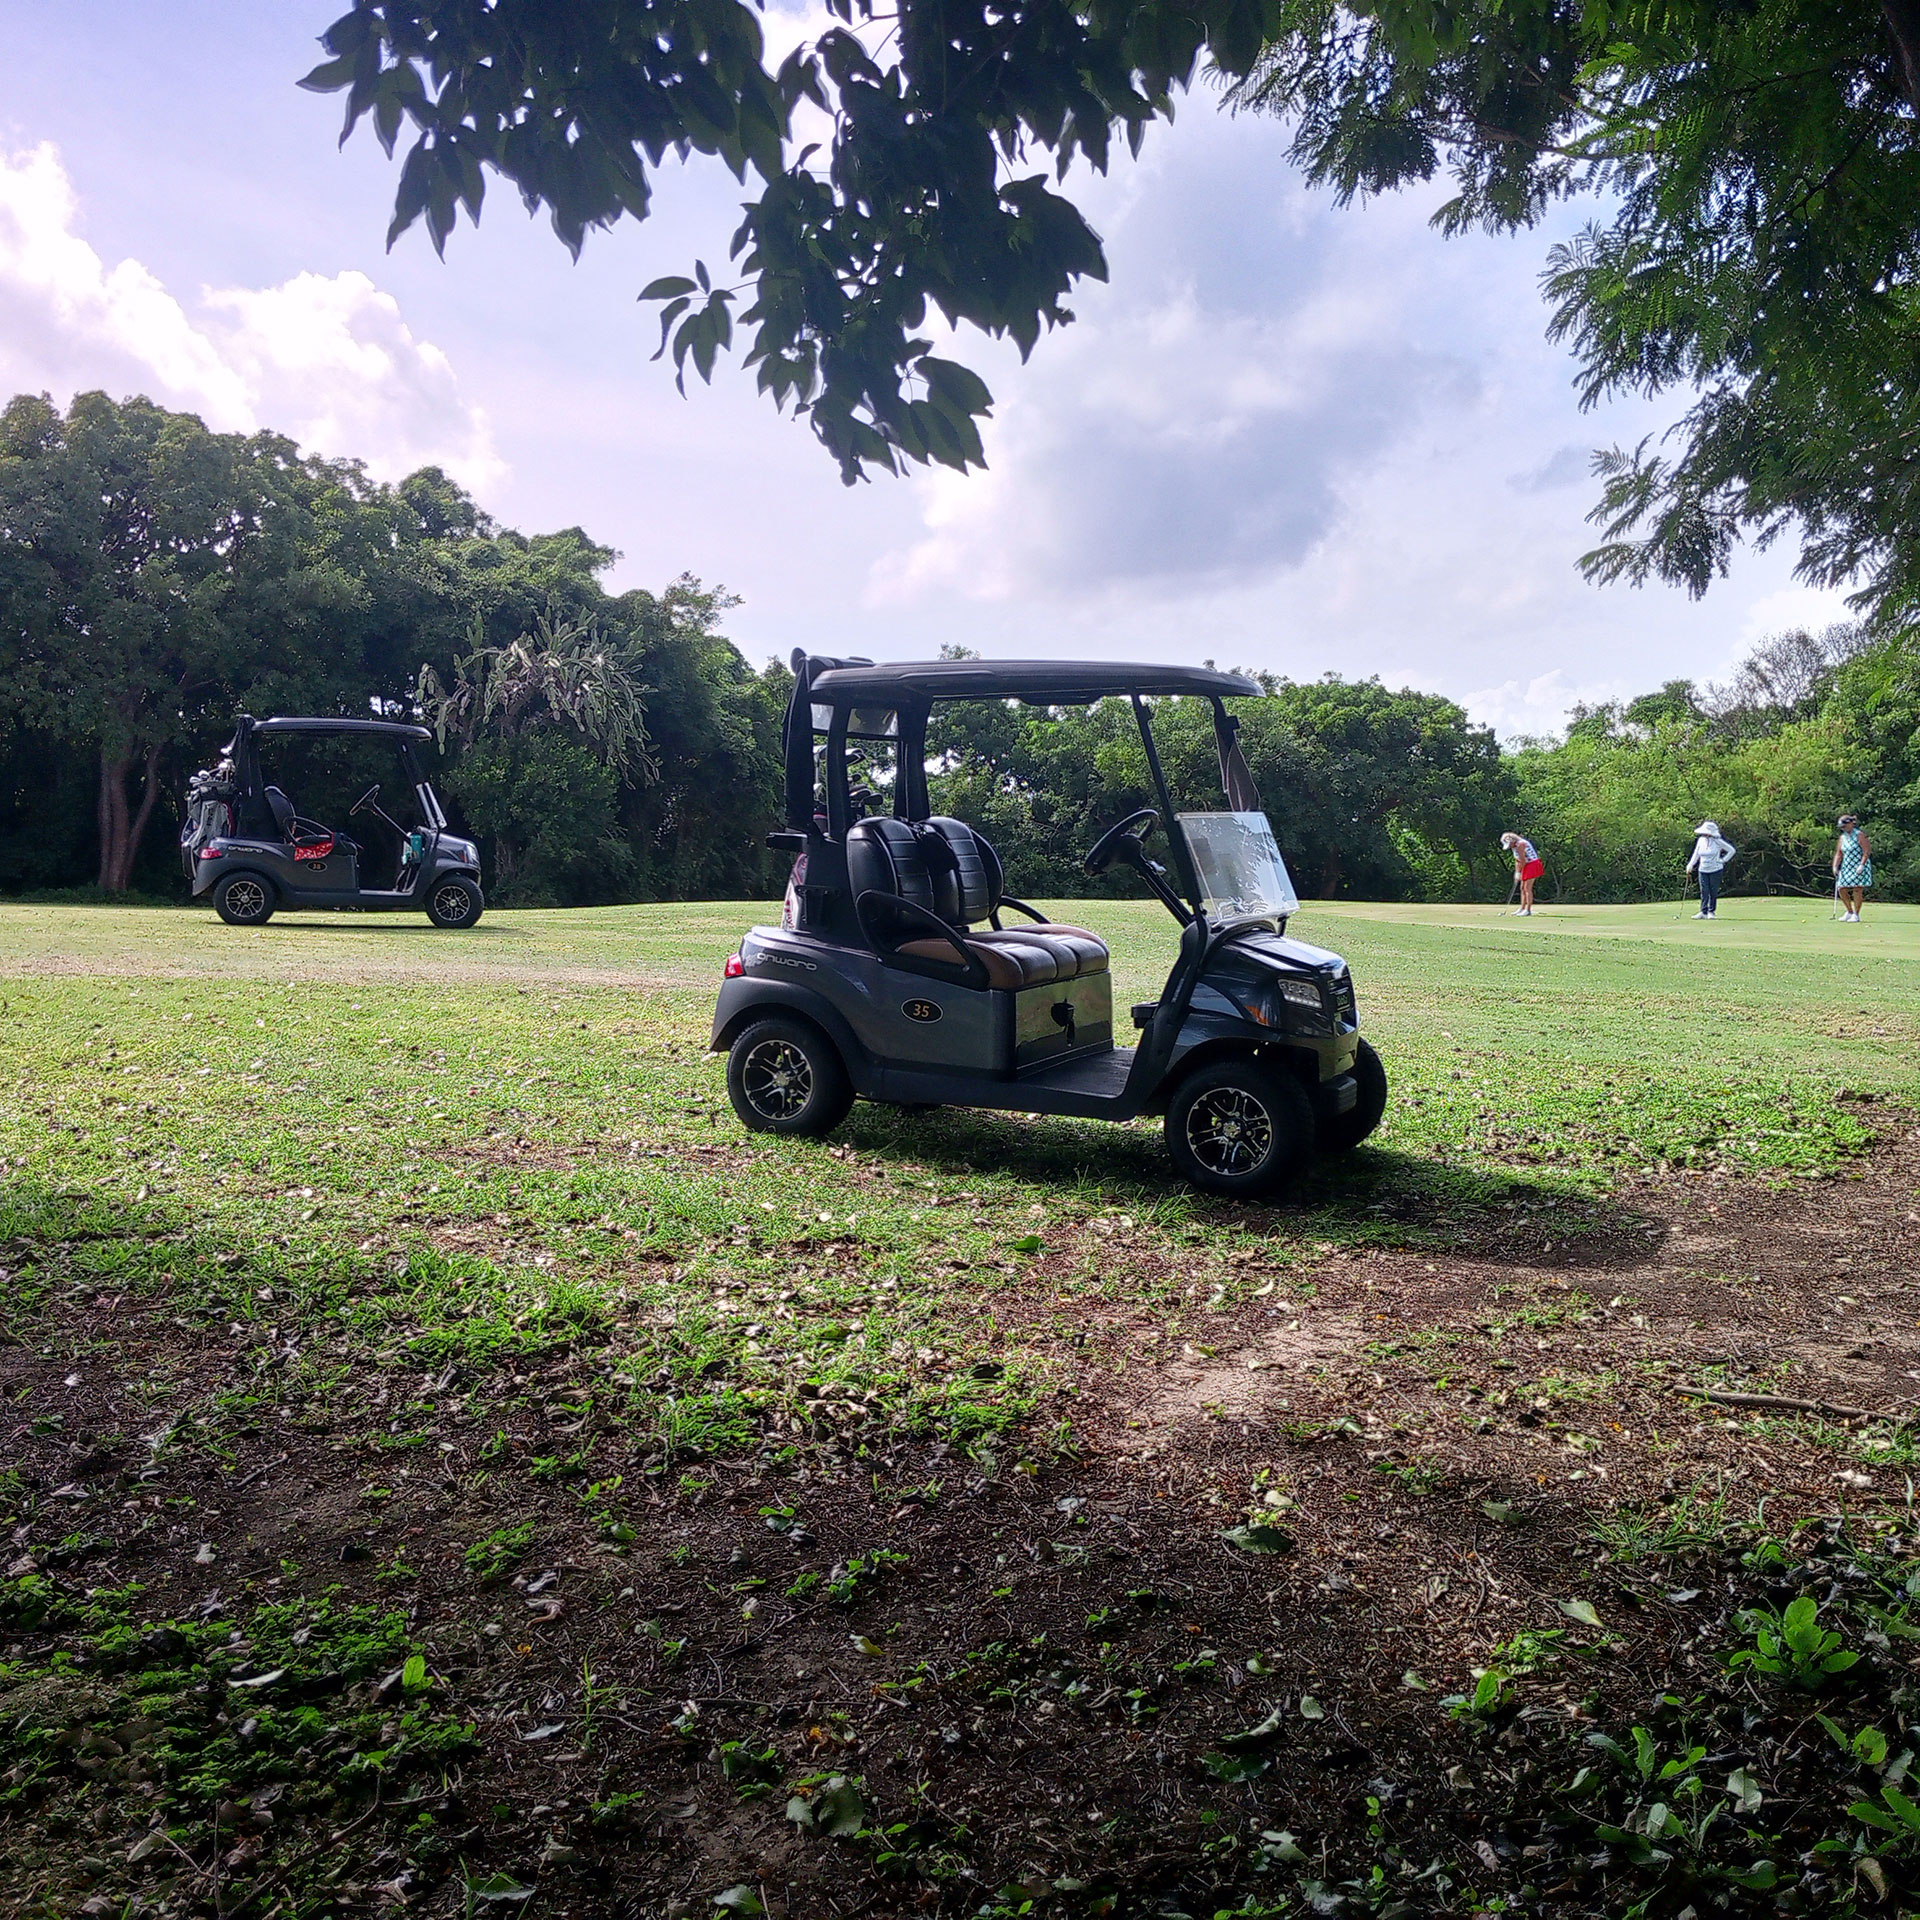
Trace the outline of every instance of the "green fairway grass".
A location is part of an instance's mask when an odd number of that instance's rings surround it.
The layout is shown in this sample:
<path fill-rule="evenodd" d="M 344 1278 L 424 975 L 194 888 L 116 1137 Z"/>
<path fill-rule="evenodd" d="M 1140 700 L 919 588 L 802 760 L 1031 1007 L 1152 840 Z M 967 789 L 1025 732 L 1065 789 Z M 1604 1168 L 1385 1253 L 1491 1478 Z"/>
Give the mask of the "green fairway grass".
<path fill-rule="evenodd" d="M 254 1890 L 171 1911 L 360 1912 L 363 1834 L 413 1863 L 446 1917 L 567 1881 L 586 1855 L 712 1903 L 745 1888 L 744 1867 L 680 1863 L 683 1844 L 756 1861 L 782 1839 L 784 1799 L 858 1769 L 873 1807 L 919 1804 L 872 1714 L 972 1729 L 941 1803 L 978 1767 L 1026 1802 L 1034 1725 L 1105 1728 L 1062 1767 L 1100 1770 L 1064 1847 L 1106 1848 L 1124 1881 L 1174 1843 L 1238 1886 L 1309 1857 L 1245 1796 L 1341 1695 L 1361 1730 L 1422 1711 L 1465 1758 L 1446 1777 L 1521 1780 L 1490 1833 L 1571 1802 L 1593 1753 L 1542 1691 L 1524 1726 L 1574 1744 L 1564 1793 L 1534 1789 L 1489 1739 L 1503 1691 L 1564 1660 L 1581 1694 L 1717 1578 L 1655 1557 L 1636 1597 L 1584 1583 L 1727 1509 L 1758 1529 L 1748 1458 L 1817 1452 L 1798 1512 L 1912 1452 L 1911 1432 L 1770 1417 L 1706 1432 L 1690 1393 L 1756 1385 L 1827 1401 L 1840 1340 L 1809 1310 L 1815 1366 L 1764 1329 L 1779 1276 L 1634 1271 L 1666 1218 L 1731 1213 L 1762 1190 L 1784 1225 L 1858 1206 L 1871 1121 L 1913 1102 L 1920 1076 L 1911 909 L 1840 927 L 1805 902 L 1730 902 L 1713 928 L 1656 907 L 1544 912 L 1310 904 L 1293 929 L 1346 955 L 1393 1093 L 1375 1140 L 1260 1207 L 1198 1198 L 1174 1178 L 1157 1127 L 859 1106 L 829 1141 L 780 1141 L 741 1130 L 706 1039 L 724 958 L 768 905 L 729 903 L 498 913 L 464 934 L 401 918 L 292 916 L 243 932 L 194 911 L 0 905 L 0 1362 L 19 1465 L 0 1464 L 0 1515 L 20 1552 L 0 1585 L 0 1714 L 24 1757 L 0 1789 L 49 1916 L 169 1874 Z M 1176 930 L 1151 904 L 1059 903 L 1112 942 L 1118 1007 L 1157 993 Z M 942 1816 L 952 1859 L 887 1811 L 875 1873 L 908 1856 L 929 1887 L 1000 1846 L 997 1807 Z M 1385 1832 L 1354 1771 L 1317 1822 L 1363 1863 Z M 1272 1625 L 1207 1625 L 1212 1598 L 1249 1580 L 1270 1566 Z M 1140 1507 L 1095 1555 L 1081 1538 L 1094 1470 Z M 248 1789 L 272 1781 L 283 1852 L 229 1845 Z M 1088 1592 L 1044 1631 L 1028 1620 L 1027 1567 Z M 1392 1636 L 1430 1615 L 1452 1579 L 1459 1615 L 1413 1669 Z M 1689 1651 L 1621 1681 L 1640 1700 L 1698 1687 Z M 956 1891 L 941 1913 L 1030 1913 L 1027 1877 L 998 1905 Z M 1302 1728 L 1267 1752 L 1283 1665 Z M 1258 1696 L 1206 1690 L 1239 1643 Z M 1207 1852 L 1247 1818 L 1273 1856 Z M 1724 1597 L 1734 1636 L 1773 1559 Z M 826 1661 L 855 1664 L 841 1708 L 821 1705 Z M 1163 1705 L 1195 1744 L 1148 1746 Z M 797 1561 L 817 1529 L 846 1524 L 845 1545 Z M 1567 1621 L 1597 1635 L 1577 1683 Z M 1013 1499 L 1050 1530 L 1023 1553 Z M 462 1768 L 488 1783 L 477 1805 L 453 1806 Z M 1696 1291 L 1636 1346 L 1677 1282 Z M 1724 1440 L 1717 1482 L 1701 1493 L 1695 1465 Z M 598 1778 L 572 1808 L 545 1780 Z M 1068 1628 L 1095 1678 L 1058 1665 Z M 1221 1802 L 1160 1805 L 1169 1780 Z M 1257 1378 L 1261 1413 L 1228 1411 Z"/>
<path fill-rule="evenodd" d="M 1473 910 L 1310 905 L 1294 927 L 1350 957 L 1363 1016 L 1394 1083 L 1387 1121 L 1368 1149 L 1318 1171 L 1276 1211 L 1201 1203 L 1173 1178 L 1153 1121 L 1126 1126 L 957 1112 L 911 1117 L 863 1104 L 830 1145 L 747 1136 L 727 1106 L 722 1063 L 704 1051 L 722 960 L 762 908 L 732 902 L 494 915 L 464 935 L 397 918 L 300 915 L 242 932 L 196 912 L 0 906 L 0 1168 L 11 1213 L 83 1210 L 104 1225 L 97 1259 L 152 1265 L 150 1242 L 113 1238 L 130 1221 L 167 1228 L 166 1261 L 190 1263 L 226 1317 L 256 1313 L 256 1265 L 280 1271 L 277 1313 L 315 1315 L 427 1353 L 512 1351 L 568 1316 L 600 1325 L 640 1304 L 626 1374 L 699 1378 L 724 1361 L 727 1390 L 701 1402 L 716 1439 L 743 1431 L 751 1403 L 824 1371 L 894 1397 L 908 1420 L 971 1429 L 1020 1416 L 1060 1358 L 1046 1329 L 1028 1324 L 1004 1374 L 983 1382 L 968 1369 L 1009 1340 L 990 1303 L 1018 1299 L 1029 1236 L 1123 1211 L 1175 1277 L 1253 1230 L 1285 1251 L 1352 1241 L 1444 1242 L 1463 1223 L 1604 1193 L 1622 1172 L 1691 1166 L 1815 1176 L 1840 1172 L 1865 1136 L 1851 1094 L 1903 1099 L 1915 1089 L 1920 982 L 1897 950 L 1917 916 L 1894 909 L 1859 927 L 1824 924 L 1805 903 L 1732 902 L 1725 926 L 1685 927 L 1660 908 L 1597 909 L 1520 922 Z M 1080 901 L 1060 909 L 1111 939 L 1119 1006 L 1156 993 L 1174 930 L 1153 905 Z M 841 1247 L 775 1324 L 748 1335 L 782 1248 Z"/>

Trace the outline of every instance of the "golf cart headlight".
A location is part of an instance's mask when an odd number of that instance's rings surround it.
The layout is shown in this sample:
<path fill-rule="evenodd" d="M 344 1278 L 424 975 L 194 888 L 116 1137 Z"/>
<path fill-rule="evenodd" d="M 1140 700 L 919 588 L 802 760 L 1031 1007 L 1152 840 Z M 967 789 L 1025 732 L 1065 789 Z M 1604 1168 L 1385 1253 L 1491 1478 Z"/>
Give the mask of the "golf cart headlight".
<path fill-rule="evenodd" d="M 1284 976 L 1268 980 L 1259 991 L 1249 995 L 1241 1004 L 1247 1016 L 1259 1025 L 1282 1031 L 1301 1031 L 1325 1026 L 1324 1000 L 1318 984 L 1311 979 Z"/>
<path fill-rule="evenodd" d="M 1318 981 L 1305 978 L 1282 977 L 1273 983 L 1272 1003 L 1279 1018 L 1277 1022 L 1296 1031 L 1324 1029 L 1327 1024 L 1324 998 Z"/>

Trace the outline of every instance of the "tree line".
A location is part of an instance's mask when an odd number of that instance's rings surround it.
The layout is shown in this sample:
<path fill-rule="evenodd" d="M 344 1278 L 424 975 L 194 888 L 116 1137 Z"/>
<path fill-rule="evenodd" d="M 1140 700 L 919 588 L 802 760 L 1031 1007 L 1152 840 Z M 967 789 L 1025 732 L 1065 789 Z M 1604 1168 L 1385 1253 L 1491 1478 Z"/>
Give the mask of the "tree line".
<path fill-rule="evenodd" d="M 617 556 L 577 527 L 533 537 L 498 525 L 437 468 L 388 485 L 273 434 L 214 435 L 195 417 L 92 392 L 61 412 L 44 397 L 18 396 L 0 414 L 0 892 L 183 893 L 174 848 L 187 773 L 211 760 L 239 711 L 411 715 L 436 729 L 438 778 L 458 822 L 481 841 L 496 901 L 549 904 L 777 894 L 786 864 L 764 844 L 781 811 L 781 724 L 792 680 L 779 662 L 754 670 L 721 631 L 732 598 L 687 576 L 656 592 L 607 593 L 601 579 Z M 1370 680 L 1260 678 L 1267 698 L 1244 703 L 1242 744 L 1303 896 L 1427 900 L 1499 898 L 1508 882 L 1498 834 L 1515 826 L 1546 852 L 1549 898 L 1628 901 L 1674 895 L 1695 824 L 1712 816 L 1742 851 L 1733 888 L 1823 890 L 1835 814 L 1856 810 L 1871 824 L 1882 891 L 1920 894 L 1920 660 L 1911 641 L 1843 627 L 1764 642 L 1725 688 L 1674 682 L 1638 699 L 1577 710 L 1563 736 L 1506 749 L 1451 700 Z M 929 736 L 936 807 L 972 821 L 1003 849 L 1017 891 L 1066 898 L 1089 891 L 1080 858 L 1107 823 L 1151 797 L 1137 735 L 1123 706 L 1056 713 L 972 703 L 943 710 Z M 1170 702 L 1156 723 L 1170 780 L 1185 803 L 1218 805 L 1212 732 L 1203 706 Z"/>

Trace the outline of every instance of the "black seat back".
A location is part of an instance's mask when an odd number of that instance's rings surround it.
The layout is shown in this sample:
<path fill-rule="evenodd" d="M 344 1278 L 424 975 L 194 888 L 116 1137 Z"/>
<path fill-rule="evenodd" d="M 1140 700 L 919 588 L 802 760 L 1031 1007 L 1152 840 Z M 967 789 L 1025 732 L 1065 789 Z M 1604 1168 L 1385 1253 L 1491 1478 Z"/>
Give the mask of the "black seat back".
<path fill-rule="evenodd" d="M 1004 878 L 997 853 L 983 837 L 957 818 L 935 816 L 917 824 L 888 817 L 865 818 L 850 827 L 846 842 L 849 881 L 855 897 L 867 891 L 891 894 L 930 911 L 952 926 L 963 928 L 989 920 L 1000 904 Z"/>
<path fill-rule="evenodd" d="M 267 786 L 264 792 L 280 836 L 284 840 L 292 840 L 296 812 L 292 803 L 282 790 L 275 786 Z"/>
<path fill-rule="evenodd" d="M 973 925 L 990 919 L 1000 904 L 1003 888 L 1002 866 L 991 844 L 965 823 L 953 817 L 931 816 L 922 828 L 928 842 L 936 897 L 936 911 L 957 925 Z"/>
<path fill-rule="evenodd" d="M 934 879 L 921 838 L 912 825 L 884 815 L 853 823 L 846 836 L 847 879 L 855 899 L 868 892 L 894 895 L 912 905 L 946 916 L 937 900 Z"/>

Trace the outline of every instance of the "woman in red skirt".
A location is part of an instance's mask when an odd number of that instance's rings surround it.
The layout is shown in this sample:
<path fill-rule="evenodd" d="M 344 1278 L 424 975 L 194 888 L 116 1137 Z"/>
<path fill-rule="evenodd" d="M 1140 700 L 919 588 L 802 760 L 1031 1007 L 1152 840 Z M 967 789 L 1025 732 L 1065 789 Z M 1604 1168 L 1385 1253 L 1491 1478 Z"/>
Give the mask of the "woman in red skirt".
<path fill-rule="evenodd" d="M 1501 844 L 1513 857 L 1521 904 L 1517 910 L 1517 915 L 1530 916 L 1533 911 L 1534 885 L 1544 872 L 1544 865 L 1533 843 L 1518 833 L 1508 832 L 1502 835 Z"/>

